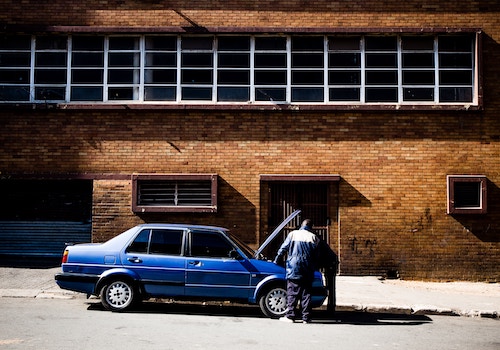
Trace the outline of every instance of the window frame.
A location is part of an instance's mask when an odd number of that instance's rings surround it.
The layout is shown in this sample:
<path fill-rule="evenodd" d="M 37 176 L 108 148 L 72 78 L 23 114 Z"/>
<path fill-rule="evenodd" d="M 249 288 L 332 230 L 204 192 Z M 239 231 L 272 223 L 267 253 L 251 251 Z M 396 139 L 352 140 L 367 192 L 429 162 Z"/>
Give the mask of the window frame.
<path fill-rule="evenodd" d="M 140 213 L 181 212 L 216 213 L 218 208 L 217 201 L 217 192 L 218 174 L 133 174 L 131 179 L 132 183 L 132 211 L 135 213 Z M 203 182 L 210 181 L 210 205 L 149 205 L 139 204 L 138 200 L 140 189 L 139 187 L 141 182 L 147 182 L 150 181 L 161 181 L 184 182 Z"/>
<path fill-rule="evenodd" d="M 447 214 L 487 214 L 487 177 L 483 175 L 447 175 Z M 459 183 L 477 183 L 479 186 L 479 206 L 463 207 L 455 207 L 456 197 L 457 195 L 455 185 L 455 184 Z"/>

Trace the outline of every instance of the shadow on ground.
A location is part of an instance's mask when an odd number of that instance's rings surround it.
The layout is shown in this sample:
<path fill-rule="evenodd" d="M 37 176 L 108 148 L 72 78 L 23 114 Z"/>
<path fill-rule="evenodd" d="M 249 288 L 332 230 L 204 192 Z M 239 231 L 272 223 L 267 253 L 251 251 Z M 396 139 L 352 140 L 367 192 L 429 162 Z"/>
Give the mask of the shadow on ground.
<path fill-rule="evenodd" d="M 159 314 L 177 314 L 207 316 L 240 317 L 253 318 L 266 318 L 261 313 L 258 306 L 220 303 L 211 303 L 207 304 L 203 303 L 183 302 L 145 302 L 136 306 L 130 313 Z M 406 326 L 411 325 L 419 325 L 432 323 L 432 319 L 424 315 L 404 315 L 384 313 L 375 313 L 346 311 L 331 313 L 324 310 L 313 310 L 313 323 L 318 324 L 340 324 L 363 325 L 402 325 Z M 96 301 L 89 301 L 88 310 L 95 311 L 109 312 L 102 307 L 102 304 Z"/>

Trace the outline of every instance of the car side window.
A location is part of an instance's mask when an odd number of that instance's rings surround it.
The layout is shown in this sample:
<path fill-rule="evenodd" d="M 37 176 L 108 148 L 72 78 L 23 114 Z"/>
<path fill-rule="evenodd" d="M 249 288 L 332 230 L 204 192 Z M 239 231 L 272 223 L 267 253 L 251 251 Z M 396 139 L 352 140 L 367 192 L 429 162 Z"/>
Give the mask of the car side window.
<path fill-rule="evenodd" d="M 191 256 L 206 257 L 220 258 L 222 257 L 226 258 L 230 256 L 230 252 L 235 249 L 226 239 L 219 234 L 215 232 L 199 231 L 191 231 Z"/>
<path fill-rule="evenodd" d="M 169 230 L 153 229 L 151 233 L 151 239 L 149 251 L 150 254 L 180 255 L 181 253 L 183 230 Z"/>
<path fill-rule="evenodd" d="M 126 251 L 128 253 L 142 253 L 146 254 L 148 251 L 148 245 L 149 241 L 150 231 L 149 229 L 145 229 L 140 232 L 129 246 Z"/>

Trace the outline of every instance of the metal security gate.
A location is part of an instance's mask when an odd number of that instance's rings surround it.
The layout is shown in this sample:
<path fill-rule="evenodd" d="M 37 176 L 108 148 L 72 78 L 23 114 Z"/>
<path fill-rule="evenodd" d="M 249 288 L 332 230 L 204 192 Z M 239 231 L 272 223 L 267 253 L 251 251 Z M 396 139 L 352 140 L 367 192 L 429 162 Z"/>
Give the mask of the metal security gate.
<path fill-rule="evenodd" d="M 0 180 L 0 263 L 5 266 L 28 265 L 34 266 L 52 264 L 59 261 L 67 243 L 91 242 L 92 181 L 86 180 Z"/>

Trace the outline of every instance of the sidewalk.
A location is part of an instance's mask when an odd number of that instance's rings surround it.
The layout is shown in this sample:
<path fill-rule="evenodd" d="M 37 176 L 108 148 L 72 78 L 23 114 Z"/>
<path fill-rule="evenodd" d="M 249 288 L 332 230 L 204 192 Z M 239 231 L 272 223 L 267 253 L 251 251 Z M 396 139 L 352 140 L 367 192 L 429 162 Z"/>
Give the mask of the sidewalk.
<path fill-rule="evenodd" d="M 496 283 L 451 282 L 444 283 L 394 280 L 382 280 L 376 277 L 365 277 L 337 276 L 336 281 L 336 311 L 352 311 L 382 313 L 433 315 L 431 314 L 477 317 L 500 318 L 500 285 Z M 0 267 L 0 297 L 37 298 L 85 298 L 85 295 L 60 289 L 55 283 L 54 274 L 60 271 L 60 268 L 40 269 L 4 268 Z"/>

